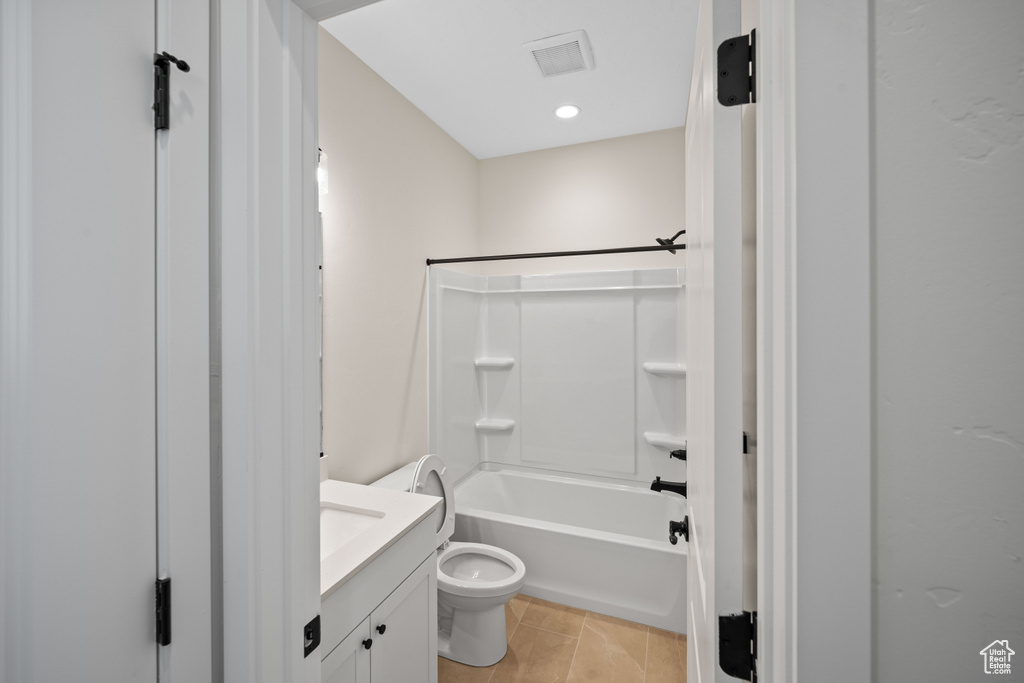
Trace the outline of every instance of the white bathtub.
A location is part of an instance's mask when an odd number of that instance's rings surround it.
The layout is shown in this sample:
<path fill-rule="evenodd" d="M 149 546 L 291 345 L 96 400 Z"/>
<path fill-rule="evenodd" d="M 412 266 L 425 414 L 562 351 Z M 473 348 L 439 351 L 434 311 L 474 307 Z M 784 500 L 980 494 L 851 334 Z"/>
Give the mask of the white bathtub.
<path fill-rule="evenodd" d="M 570 478 L 566 476 L 505 469 L 475 470 L 456 486 L 456 529 L 452 540 L 481 542 L 505 548 L 521 558 L 526 566 L 525 594 L 685 634 L 686 620 L 686 542 L 671 545 L 668 540 L 668 521 L 683 519 L 685 500 L 674 494 L 653 492 L 639 484 L 614 484 Z"/>

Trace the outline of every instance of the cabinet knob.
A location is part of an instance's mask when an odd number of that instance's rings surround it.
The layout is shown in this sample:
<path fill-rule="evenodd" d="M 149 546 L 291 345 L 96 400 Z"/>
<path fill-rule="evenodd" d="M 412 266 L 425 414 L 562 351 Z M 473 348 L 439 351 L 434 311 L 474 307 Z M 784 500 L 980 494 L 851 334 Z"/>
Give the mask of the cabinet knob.
<path fill-rule="evenodd" d="M 384 624 L 380 624 L 376 629 L 378 633 L 382 635 L 385 633 L 386 629 L 386 625 Z"/>
<path fill-rule="evenodd" d="M 362 642 L 362 643 L 365 649 L 369 649 L 372 647 L 372 643 L 373 643 L 372 639 L 369 638 L 363 641 Z"/>

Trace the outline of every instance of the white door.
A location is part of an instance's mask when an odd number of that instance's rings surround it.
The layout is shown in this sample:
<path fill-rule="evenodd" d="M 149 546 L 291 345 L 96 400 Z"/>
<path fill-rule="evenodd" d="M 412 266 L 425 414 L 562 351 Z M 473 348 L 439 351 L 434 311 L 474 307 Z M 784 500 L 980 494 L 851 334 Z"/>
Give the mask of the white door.
<path fill-rule="evenodd" d="M 687 279 L 686 283 L 688 368 L 687 399 L 689 557 L 688 580 L 688 680 L 692 683 L 733 680 L 718 665 L 718 615 L 741 611 L 742 406 L 741 303 L 742 262 L 740 109 L 719 104 L 716 95 L 716 56 L 718 44 L 740 34 L 740 0 L 703 0 L 700 9 L 694 67 L 688 106 L 686 132 Z"/>
<path fill-rule="evenodd" d="M 109 0 L 81 3 L 44 0 L 31 3 L 31 162 L 31 283 L 30 364 L 31 368 L 30 445 L 6 461 L 5 491 L 15 494 L 17 519 L 6 519 L 4 561 L 15 570 L 5 578 L 6 637 L 20 646 L 3 653 L 12 680 L 141 682 L 157 680 L 157 647 L 154 635 L 154 581 L 156 577 L 155 196 L 153 93 L 154 2 Z"/>

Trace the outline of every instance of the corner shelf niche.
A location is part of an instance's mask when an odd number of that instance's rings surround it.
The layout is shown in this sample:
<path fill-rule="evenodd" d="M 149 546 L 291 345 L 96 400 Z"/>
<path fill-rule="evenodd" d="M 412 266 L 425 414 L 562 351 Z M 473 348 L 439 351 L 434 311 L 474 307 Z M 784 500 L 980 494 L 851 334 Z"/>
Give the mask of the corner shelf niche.
<path fill-rule="evenodd" d="M 686 373 L 686 369 L 684 364 L 678 363 L 652 362 L 645 362 L 642 367 L 647 373 L 658 375 L 672 377 L 684 377 Z"/>
<path fill-rule="evenodd" d="M 476 431 L 487 432 L 502 432 L 511 431 L 515 425 L 515 421 L 510 419 L 485 418 L 477 421 L 475 424 Z"/>
<path fill-rule="evenodd" d="M 653 446 L 660 447 L 673 450 L 686 448 L 686 440 L 684 436 L 680 436 L 654 432 L 644 432 L 643 436 L 646 442 Z"/>
<path fill-rule="evenodd" d="M 501 357 L 482 357 L 475 359 L 474 364 L 476 368 L 484 370 L 496 370 L 511 369 L 515 362 L 513 358 Z"/>

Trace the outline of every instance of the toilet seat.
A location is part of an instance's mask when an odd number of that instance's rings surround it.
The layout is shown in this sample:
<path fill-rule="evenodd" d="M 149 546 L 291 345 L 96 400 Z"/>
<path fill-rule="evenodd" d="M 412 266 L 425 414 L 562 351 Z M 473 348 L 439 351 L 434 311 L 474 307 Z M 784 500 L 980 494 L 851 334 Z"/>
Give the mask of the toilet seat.
<path fill-rule="evenodd" d="M 525 565 L 517 556 L 501 548 L 480 543 L 452 542 L 447 548 L 439 552 L 437 559 L 439 589 L 456 596 L 490 598 L 516 592 L 521 588 L 525 577 Z"/>
<path fill-rule="evenodd" d="M 455 515 L 454 492 L 444 462 L 438 455 L 429 454 L 422 457 L 417 463 L 413 475 L 411 491 L 415 493 L 420 493 L 442 497 L 441 520 L 437 529 L 437 541 L 436 545 L 439 549 L 448 542 L 454 530 L 455 522 Z"/>

